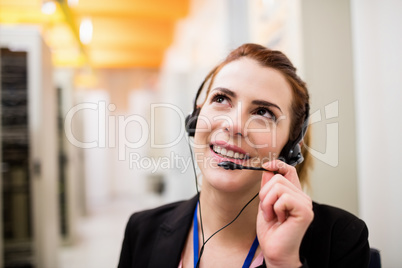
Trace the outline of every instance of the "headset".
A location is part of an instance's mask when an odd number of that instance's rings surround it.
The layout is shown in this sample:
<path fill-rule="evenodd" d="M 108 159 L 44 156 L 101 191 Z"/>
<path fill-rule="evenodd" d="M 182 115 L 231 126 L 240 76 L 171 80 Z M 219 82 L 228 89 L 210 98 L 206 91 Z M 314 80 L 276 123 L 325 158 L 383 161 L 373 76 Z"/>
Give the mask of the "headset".
<path fill-rule="evenodd" d="M 302 125 L 301 130 L 296 139 L 288 141 L 283 148 L 278 158 L 280 160 L 290 165 L 295 166 L 303 162 L 304 160 L 301 150 L 300 143 L 303 139 L 307 131 L 308 126 L 309 112 L 309 105 L 308 102 L 305 106 L 305 118 Z M 189 136 L 192 137 L 195 135 L 196 127 L 198 118 L 201 108 L 197 106 L 197 101 L 204 87 L 205 82 L 211 77 L 207 76 L 206 80 L 204 80 L 198 90 L 194 101 L 193 110 L 185 119 L 185 128 Z M 239 169 L 238 167 L 234 169 Z"/>

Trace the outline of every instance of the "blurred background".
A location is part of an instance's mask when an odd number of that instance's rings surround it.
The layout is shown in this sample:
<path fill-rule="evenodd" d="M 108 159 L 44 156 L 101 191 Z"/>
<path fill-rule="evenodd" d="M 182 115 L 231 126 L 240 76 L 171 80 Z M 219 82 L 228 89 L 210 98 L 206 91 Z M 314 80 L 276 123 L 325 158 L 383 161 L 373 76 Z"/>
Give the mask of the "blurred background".
<path fill-rule="evenodd" d="M 315 201 L 341 207 L 361 217 L 369 226 L 371 246 L 380 250 L 384 267 L 398 267 L 402 261 L 400 250 L 402 246 L 402 194 L 401 150 L 402 122 L 398 115 L 402 113 L 402 54 L 400 50 L 402 46 L 402 2 L 398 0 L 245 0 L 146 0 L 0 0 L 1 179 L 0 197 L 0 267 L 117 267 L 125 225 L 131 213 L 169 202 L 189 198 L 195 194 L 194 175 L 183 122 L 186 115 L 191 112 L 193 99 L 200 84 L 210 69 L 226 56 L 229 51 L 246 42 L 253 42 L 286 52 L 310 88 L 312 143 L 308 150 L 314 157 L 310 194 Z"/>

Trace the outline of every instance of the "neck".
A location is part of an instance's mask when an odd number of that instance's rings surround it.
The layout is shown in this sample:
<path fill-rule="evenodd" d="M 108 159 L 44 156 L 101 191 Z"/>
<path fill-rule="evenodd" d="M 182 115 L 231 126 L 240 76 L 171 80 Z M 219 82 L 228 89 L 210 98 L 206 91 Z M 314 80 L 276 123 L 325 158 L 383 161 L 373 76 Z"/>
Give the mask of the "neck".
<path fill-rule="evenodd" d="M 224 193 L 208 189 L 204 189 L 200 196 L 201 209 L 203 225 L 206 239 L 218 230 L 229 223 L 236 218 L 236 217 L 246 204 L 254 197 L 258 190 L 251 191 L 247 194 Z M 245 240 L 254 240 L 256 233 L 256 222 L 259 200 L 257 196 L 243 211 L 239 217 L 231 224 L 219 233 L 219 238 L 222 242 L 235 243 L 236 241 L 244 243 Z"/>

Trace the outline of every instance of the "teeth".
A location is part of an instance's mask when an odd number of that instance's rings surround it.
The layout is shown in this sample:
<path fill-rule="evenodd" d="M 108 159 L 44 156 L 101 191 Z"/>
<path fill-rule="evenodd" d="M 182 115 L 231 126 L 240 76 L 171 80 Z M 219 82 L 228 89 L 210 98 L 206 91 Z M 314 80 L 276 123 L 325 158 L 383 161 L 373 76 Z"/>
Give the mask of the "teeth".
<path fill-rule="evenodd" d="M 216 145 L 214 145 L 213 148 L 213 150 L 217 153 L 227 157 L 238 159 L 244 159 L 245 155 L 237 152 L 231 151 L 233 150 L 228 150 L 225 148 L 220 147 Z"/>

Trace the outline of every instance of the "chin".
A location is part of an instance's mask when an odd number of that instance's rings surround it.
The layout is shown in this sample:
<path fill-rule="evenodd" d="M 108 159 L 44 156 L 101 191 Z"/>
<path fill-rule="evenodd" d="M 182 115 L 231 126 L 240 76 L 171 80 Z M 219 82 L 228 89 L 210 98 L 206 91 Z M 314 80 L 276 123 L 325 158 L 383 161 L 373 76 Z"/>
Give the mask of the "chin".
<path fill-rule="evenodd" d="M 227 193 L 236 193 L 244 191 L 251 188 L 259 187 L 261 178 L 261 171 L 236 170 L 226 170 L 222 168 L 216 167 L 216 168 L 202 171 L 203 177 L 203 185 L 206 184 L 219 191 Z"/>

